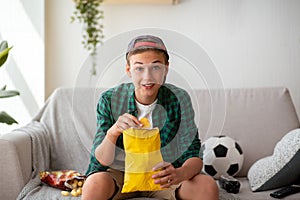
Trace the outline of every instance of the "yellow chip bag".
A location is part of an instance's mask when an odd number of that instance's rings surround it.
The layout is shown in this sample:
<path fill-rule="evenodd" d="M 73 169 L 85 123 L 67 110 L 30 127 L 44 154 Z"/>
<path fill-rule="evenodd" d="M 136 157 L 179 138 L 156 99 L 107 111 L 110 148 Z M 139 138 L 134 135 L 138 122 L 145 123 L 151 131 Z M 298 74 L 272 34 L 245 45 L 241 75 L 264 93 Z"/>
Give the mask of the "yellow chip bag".
<path fill-rule="evenodd" d="M 156 164 L 163 161 L 162 155 L 160 151 L 160 145 L 161 147 L 159 130 L 158 128 L 150 129 L 140 129 L 130 128 L 123 131 L 123 138 L 125 153 L 125 167 L 124 184 L 121 192 L 124 193 L 138 191 L 149 191 L 162 190 L 159 184 L 155 184 L 151 176 L 155 173 L 152 169 Z"/>

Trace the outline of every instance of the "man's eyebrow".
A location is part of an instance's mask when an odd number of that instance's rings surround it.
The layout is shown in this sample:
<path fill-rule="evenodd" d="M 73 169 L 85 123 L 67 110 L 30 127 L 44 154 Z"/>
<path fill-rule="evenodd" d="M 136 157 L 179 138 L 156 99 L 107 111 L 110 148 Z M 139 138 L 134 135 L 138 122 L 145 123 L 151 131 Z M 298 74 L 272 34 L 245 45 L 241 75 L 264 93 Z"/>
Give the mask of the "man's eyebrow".
<path fill-rule="evenodd" d="M 156 61 L 152 62 L 153 63 L 163 63 L 159 60 L 154 60 Z"/>
<path fill-rule="evenodd" d="M 133 63 L 134 65 L 138 64 L 142 65 L 145 63 L 138 61 L 137 61 Z M 159 60 L 155 60 L 150 64 L 152 64 L 155 63 L 153 64 L 159 63 L 163 63 Z"/>
<path fill-rule="evenodd" d="M 133 63 L 134 65 L 137 64 L 144 64 L 141 62 L 137 61 Z"/>

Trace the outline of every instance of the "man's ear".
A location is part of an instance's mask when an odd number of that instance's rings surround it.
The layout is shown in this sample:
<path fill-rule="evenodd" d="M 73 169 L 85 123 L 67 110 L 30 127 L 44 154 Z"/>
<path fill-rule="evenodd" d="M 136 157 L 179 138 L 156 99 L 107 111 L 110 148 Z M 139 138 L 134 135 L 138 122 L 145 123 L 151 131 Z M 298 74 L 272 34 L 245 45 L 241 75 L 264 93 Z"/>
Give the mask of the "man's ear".
<path fill-rule="evenodd" d="M 167 62 L 166 64 L 165 77 L 168 73 L 169 69 L 169 62 Z"/>
<path fill-rule="evenodd" d="M 131 78 L 130 66 L 127 64 L 126 65 L 126 69 L 125 69 L 128 76 Z"/>

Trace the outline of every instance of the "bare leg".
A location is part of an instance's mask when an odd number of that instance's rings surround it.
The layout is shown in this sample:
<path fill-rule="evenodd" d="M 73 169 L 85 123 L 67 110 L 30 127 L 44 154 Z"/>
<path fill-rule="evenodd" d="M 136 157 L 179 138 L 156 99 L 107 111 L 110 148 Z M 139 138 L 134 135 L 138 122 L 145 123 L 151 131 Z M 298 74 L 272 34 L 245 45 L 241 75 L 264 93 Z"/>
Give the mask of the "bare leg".
<path fill-rule="evenodd" d="M 103 172 L 99 172 L 91 175 L 87 178 L 83 186 L 82 197 L 81 195 L 81 200 L 106 200 L 112 197 L 115 191 L 115 183 L 113 179 L 108 173 Z"/>
<path fill-rule="evenodd" d="M 209 200 L 218 200 L 219 198 L 219 194 L 218 187 L 215 181 L 212 177 L 206 175 L 200 174 L 195 176 L 191 179 L 187 181 L 184 181 L 179 189 L 178 188 L 177 194 L 177 198 L 187 200 L 198 200 L 202 199 Z"/>

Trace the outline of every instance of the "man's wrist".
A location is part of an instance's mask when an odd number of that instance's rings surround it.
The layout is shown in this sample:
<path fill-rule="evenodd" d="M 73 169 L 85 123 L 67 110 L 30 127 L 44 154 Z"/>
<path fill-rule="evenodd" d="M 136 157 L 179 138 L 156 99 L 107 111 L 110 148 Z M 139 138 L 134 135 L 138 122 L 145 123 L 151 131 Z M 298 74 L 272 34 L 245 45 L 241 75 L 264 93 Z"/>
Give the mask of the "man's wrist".
<path fill-rule="evenodd" d="M 202 167 L 202 163 L 200 159 L 198 158 L 191 158 L 187 160 L 186 161 L 180 168 L 177 169 L 180 169 L 180 172 L 185 181 L 191 178 L 200 172 Z"/>
<path fill-rule="evenodd" d="M 180 176 L 182 180 L 180 181 L 183 181 L 189 179 L 187 175 L 188 169 L 188 167 L 183 165 L 184 166 L 182 166 L 176 169 L 179 171 Z"/>
<path fill-rule="evenodd" d="M 110 132 L 112 131 L 109 130 L 106 135 L 106 138 L 111 142 L 115 144 L 117 140 L 118 136 Z"/>

